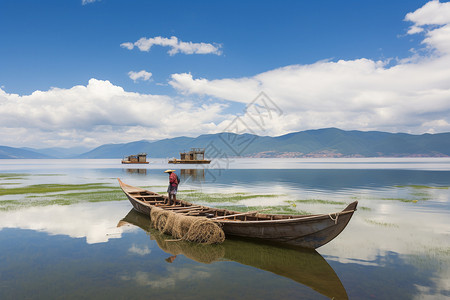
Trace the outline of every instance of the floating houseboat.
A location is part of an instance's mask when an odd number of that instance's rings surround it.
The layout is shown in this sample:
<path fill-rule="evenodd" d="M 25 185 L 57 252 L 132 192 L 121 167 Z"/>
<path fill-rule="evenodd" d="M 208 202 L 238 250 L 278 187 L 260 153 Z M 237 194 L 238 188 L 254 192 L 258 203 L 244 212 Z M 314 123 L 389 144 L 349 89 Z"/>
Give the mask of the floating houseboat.
<path fill-rule="evenodd" d="M 145 153 L 138 153 L 140 154 L 127 156 L 122 160 L 122 164 L 147 164 L 150 163 L 146 161 L 146 158 L 147 154 Z"/>
<path fill-rule="evenodd" d="M 212 161 L 210 160 L 205 159 L 205 149 L 203 148 L 191 148 L 191 151 L 187 152 L 181 152 L 180 155 L 180 159 L 178 159 L 174 158 L 168 161 L 168 163 L 179 164 L 208 164 Z"/>

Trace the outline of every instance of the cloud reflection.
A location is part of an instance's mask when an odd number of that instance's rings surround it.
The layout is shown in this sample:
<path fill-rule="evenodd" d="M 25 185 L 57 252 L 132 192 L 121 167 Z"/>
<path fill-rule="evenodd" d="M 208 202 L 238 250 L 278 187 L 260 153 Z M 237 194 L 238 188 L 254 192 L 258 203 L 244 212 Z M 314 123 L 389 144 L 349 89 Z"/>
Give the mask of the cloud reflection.
<path fill-rule="evenodd" d="M 139 254 L 137 255 L 143 256 L 151 253 L 151 250 L 147 247 L 149 246 L 145 246 L 141 248 L 133 244 L 131 248 L 128 251 L 134 254 Z"/>
<path fill-rule="evenodd" d="M 125 281 L 135 281 L 138 285 L 145 286 L 149 286 L 153 288 L 161 288 L 161 289 L 174 287 L 177 281 L 196 281 L 201 280 L 207 278 L 211 276 L 201 265 L 197 267 L 182 268 L 168 267 L 167 270 L 167 275 L 164 277 L 160 277 L 160 273 L 150 272 L 146 272 L 138 271 L 134 274 L 130 275 L 124 275 L 120 278 Z"/>
<path fill-rule="evenodd" d="M 40 207 L 34 207 L 17 210 L 0 212 L 0 230 L 4 228 L 13 228 L 28 229 L 47 233 L 53 235 L 66 235 L 75 238 L 85 238 L 88 244 L 102 243 L 107 241 L 112 238 L 120 238 L 124 230 L 136 230 L 136 228 L 130 227 L 116 227 L 117 223 L 129 208 L 128 202 L 123 201 L 121 202 L 97 203 L 86 203 L 67 206 L 59 206 L 59 205 Z"/>

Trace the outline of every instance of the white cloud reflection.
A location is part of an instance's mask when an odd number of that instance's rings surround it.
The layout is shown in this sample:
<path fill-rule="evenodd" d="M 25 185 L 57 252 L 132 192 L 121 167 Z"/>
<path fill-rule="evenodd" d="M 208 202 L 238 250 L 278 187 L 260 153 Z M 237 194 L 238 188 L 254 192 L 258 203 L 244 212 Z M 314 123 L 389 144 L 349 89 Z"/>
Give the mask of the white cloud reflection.
<path fill-rule="evenodd" d="M 33 207 L 10 211 L 0 211 L 0 230 L 4 228 L 11 228 L 28 229 L 47 233 L 51 235 L 66 235 L 75 238 L 86 238 L 87 244 L 103 243 L 112 238 L 120 238 L 124 230 L 131 231 L 138 228 L 128 226 L 117 228 L 118 221 L 122 219 L 129 210 L 129 203 L 122 201 L 123 202 L 99 203 L 76 204 L 68 206 L 62 206 L 58 205 L 41 207 Z"/>
<path fill-rule="evenodd" d="M 146 246 L 140 247 L 136 245 L 134 243 L 131 248 L 129 248 L 128 252 L 142 256 L 144 256 L 151 253 L 151 251 L 148 246 L 144 245 Z"/>
<path fill-rule="evenodd" d="M 163 289 L 170 288 L 174 287 L 177 281 L 195 281 L 205 279 L 211 276 L 202 266 L 197 266 L 186 268 L 177 268 L 170 266 L 168 266 L 166 272 L 163 277 L 161 273 L 151 272 L 146 272 L 138 271 L 134 274 L 128 275 L 122 275 L 121 279 L 125 281 L 134 281 L 138 284 L 142 286 L 149 286 L 153 288 L 158 288 Z"/>

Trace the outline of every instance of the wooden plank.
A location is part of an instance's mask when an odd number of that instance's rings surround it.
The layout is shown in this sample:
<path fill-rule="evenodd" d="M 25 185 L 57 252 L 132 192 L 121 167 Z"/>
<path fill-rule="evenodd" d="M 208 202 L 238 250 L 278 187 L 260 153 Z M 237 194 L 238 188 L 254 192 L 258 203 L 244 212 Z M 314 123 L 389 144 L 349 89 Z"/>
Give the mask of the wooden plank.
<path fill-rule="evenodd" d="M 176 208 L 183 208 L 187 206 L 180 205 L 178 204 L 174 206 L 166 204 L 162 204 L 164 205 L 155 205 L 155 206 L 163 209 Z"/>
<path fill-rule="evenodd" d="M 167 203 L 163 200 L 159 201 L 154 201 L 142 200 L 146 202 L 144 203 L 150 204 L 165 203 Z"/>
<path fill-rule="evenodd" d="M 250 212 L 249 212 L 237 214 L 228 215 L 222 216 L 211 218 L 213 220 L 228 218 L 233 218 L 239 216 L 243 216 L 247 215 L 254 214 L 258 213 L 258 211 L 252 211 Z"/>
<path fill-rule="evenodd" d="M 166 210 L 170 210 L 175 211 L 189 209 L 198 209 L 203 207 L 201 206 L 185 206 L 183 207 L 167 207 Z"/>
<path fill-rule="evenodd" d="M 193 207 L 195 208 L 191 208 L 176 210 L 173 211 L 177 213 L 184 212 L 191 212 L 196 211 L 200 212 L 205 208 L 201 207 Z"/>

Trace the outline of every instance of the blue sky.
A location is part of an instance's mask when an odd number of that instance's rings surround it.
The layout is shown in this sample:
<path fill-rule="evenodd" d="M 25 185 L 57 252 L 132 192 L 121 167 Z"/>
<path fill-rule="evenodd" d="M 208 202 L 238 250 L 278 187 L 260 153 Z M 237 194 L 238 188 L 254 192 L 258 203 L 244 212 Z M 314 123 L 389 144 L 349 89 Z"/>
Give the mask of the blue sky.
<path fill-rule="evenodd" d="M 93 147 L 102 144 L 219 132 L 225 129 L 238 115 L 245 119 L 244 108 L 263 90 L 284 113 L 270 120 L 262 131 L 249 130 L 258 134 L 277 135 L 295 131 L 327 127 L 350 129 L 417 133 L 450 131 L 449 102 L 450 78 L 446 66 L 450 56 L 447 29 L 450 23 L 449 5 L 443 1 L 193 1 L 134 1 L 112 0 L 91 1 L 1 0 L 0 8 L 0 145 L 37 147 L 82 145 Z"/>

